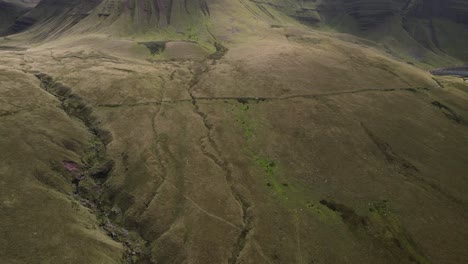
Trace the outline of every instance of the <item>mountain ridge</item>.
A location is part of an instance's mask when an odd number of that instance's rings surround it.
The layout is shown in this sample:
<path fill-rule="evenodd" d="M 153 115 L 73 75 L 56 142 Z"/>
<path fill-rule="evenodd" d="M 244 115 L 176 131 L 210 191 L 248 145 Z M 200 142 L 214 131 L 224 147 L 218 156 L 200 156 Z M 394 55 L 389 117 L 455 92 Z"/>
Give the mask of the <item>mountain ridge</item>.
<path fill-rule="evenodd" d="M 36 41 L 62 37 L 72 34 L 101 34 L 139 38 L 145 41 L 188 40 L 214 44 L 217 40 L 224 41 L 235 39 L 235 35 L 250 34 L 264 26 L 272 26 L 290 23 L 293 19 L 311 26 L 321 28 L 330 28 L 335 31 L 352 34 L 374 41 L 385 44 L 396 56 L 436 66 L 449 65 L 451 56 L 468 62 L 468 53 L 460 47 L 468 43 L 466 39 L 458 38 L 458 34 L 468 34 L 462 25 L 468 23 L 468 4 L 459 0 L 442 1 L 438 0 L 426 1 L 413 0 L 409 1 L 396 0 L 388 1 L 371 0 L 361 1 L 325 1 L 299 2 L 287 0 L 244 1 L 227 2 L 223 0 L 171 1 L 128 0 L 124 1 L 109 0 L 63 1 L 43 0 L 31 10 L 17 19 L 5 33 L 9 34 L 17 32 Z M 221 21 L 213 23 L 212 12 L 215 17 L 228 17 L 230 12 L 240 15 L 239 19 L 231 18 L 231 22 Z M 256 27 L 250 28 L 239 21 L 247 21 Z M 388 31 L 388 35 L 381 35 L 381 31 Z M 404 47 L 394 42 L 406 43 Z M 263 26 L 254 21 L 262 21 Z M 150 38 L 157 35 L 157 39 Z"/>

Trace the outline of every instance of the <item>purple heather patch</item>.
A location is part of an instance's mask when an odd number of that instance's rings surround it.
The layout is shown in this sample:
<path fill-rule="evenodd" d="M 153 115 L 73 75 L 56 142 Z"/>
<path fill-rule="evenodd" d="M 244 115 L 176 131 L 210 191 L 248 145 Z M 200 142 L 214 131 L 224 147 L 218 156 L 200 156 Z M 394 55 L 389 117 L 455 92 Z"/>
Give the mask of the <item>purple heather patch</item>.
<path fill-rule="evenodd" d="M 71 172 L 72 173 L 76 173 L 80 171 L 80 166 L 76 163 L 72 161 L 69 161 L 66 160 L 62 161 L 63 165 L 67 171 Z"/>

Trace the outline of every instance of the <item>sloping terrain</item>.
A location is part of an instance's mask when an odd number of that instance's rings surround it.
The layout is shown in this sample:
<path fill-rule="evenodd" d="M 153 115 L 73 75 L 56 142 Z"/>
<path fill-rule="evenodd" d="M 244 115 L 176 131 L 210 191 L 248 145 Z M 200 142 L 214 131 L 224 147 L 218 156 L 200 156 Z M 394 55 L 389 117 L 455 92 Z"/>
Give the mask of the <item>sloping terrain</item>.
<path fill-rule="evenodd" d="M 17 18 L 23 15 L 33 8 L 37 1 L 22 1 L 2 0 L 0 3 L 0 34 L 5 34 L 9 27 L 14 23 Z"/>
<path fill-rule="evenodd" d="M 214 0 L 198 1 L 60 1 L 44 0 L 13 23 L 32 21 L 29 25 L 0 41 L 0 166 L 0 263 L 395 263 L 464 263 L 468 261 L 467 240 L 468 85 L 463 76 L 434 76 L 426 69 L 464 62 L 460 46 L 433 46 L 417 27 L 425 25 L 450 35 L 435 24 L 457 25 L 457 32 L 465 32 L 463 1 L 448 1 L 437 15 L 419 1 L 303 1 L 281 0 L 247 1 Z M 412 51 L 422 52 L 422 56 L 410 56 Z M 392 28 L 391 34 L 382 33 L 384 28 Z"/>
<path fill-rule="evenodd" d="M 11 24 L 5 34 L 12 34 L 25 31 L 32 28 L 35 32 L 33 37 L 36 41 L 41 39 L 50 38 L 65 32 L 75 25 L 88 15 L 86 14 L 98 5 L 100 1 L 90 0 L 81 1 L 75 0 L 45 0 L 39 2 L 35 7 L 25 14 L 17 18 L 13 24 Z"/>
<path fill-rule="evenodd" d="M 468 55 L 463 47 L 467 45 L 466 38 L 458 37 L 468 34 L 466 27 L 467 23 L 467 9 L 468 5 L 467 1 L 415 0 L 407 1 L 393 0 L 389 1 L 367 0 L 353 0 L 349 1 L 323 1 L 319 9 L 327 24 L 342 31 L 357 35 L 377 42 L 384 49 L 399 57 L 414 63 L 422 62 L 426 64 L 447 65 L 459 63 L 453 60 L 453 57 L 463 62 L 468 61 Z"/>

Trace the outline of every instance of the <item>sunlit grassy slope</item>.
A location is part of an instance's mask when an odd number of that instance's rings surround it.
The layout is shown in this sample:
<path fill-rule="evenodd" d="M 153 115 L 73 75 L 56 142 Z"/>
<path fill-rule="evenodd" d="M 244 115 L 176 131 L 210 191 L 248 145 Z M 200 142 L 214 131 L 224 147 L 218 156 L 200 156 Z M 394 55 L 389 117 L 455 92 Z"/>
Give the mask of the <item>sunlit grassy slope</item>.
<path fill-rule="evenodd" d="M 466 26 L 441 18 L 433 21 L 440 37 L 436 47 L 421 18 L 403 23 L 397 10 L 369 28 L 344 9 L 328 10 L 325 1 L 186 1 L 168 1 L 104 1 L 92 7 L 93 2 L 61 2 L 55 7 L 66 11 L 46 20 L 37 15 L 37 23 L 24 32 L 0 40 L 0 184 L 0 259 L 6 263 L 416 263 L 464 263 L 468 258 L 466 236 L 468 140 L 467 82 L 461 78 L 432 76 L 426 69 L 436 66 L 463 63 L 463 40 L 448 43 L 443 40 L 466 30 Z M 372 21 L 372 11 L 364 21 Z"/>

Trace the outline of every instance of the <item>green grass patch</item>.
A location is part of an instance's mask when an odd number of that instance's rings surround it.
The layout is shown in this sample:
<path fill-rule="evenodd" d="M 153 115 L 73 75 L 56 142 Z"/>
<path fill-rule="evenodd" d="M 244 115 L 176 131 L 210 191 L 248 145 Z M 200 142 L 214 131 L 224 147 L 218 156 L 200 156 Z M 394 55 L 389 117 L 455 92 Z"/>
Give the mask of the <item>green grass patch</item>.
<path fill-rule="evenodd" d="M 286 184 L 280 182 L 279 178 L 280 178 L 277 168 L 276 163 L 272 160 L 267 157 L 264 157 L 256 154 L 252 154 L 253 159 L 256 165 L 260 167 L 262 169 L 266 176 L 267 180 L 267 184 L 270 188 L 271 186 L 275 192 L 279 195 L 284 198 L 287 198 L 285 190 Z"/>
<path fill-rule="evenodd" d="M 262 127 L 260 123 L 255 121 L 254 115 L 256 104 L 248 101 L 241 100 L 235 103 L 230 103 L 227 112 L 232 115 L 242 132 L 245 143 L 242 147 L 244 154 L 251 160 L 255 170 L 260 172 L 259 175 L 264 177 L 266 189 L 272 194 L 280 198 L 281 204 L 283 206 L 292 212 L 296 213 L 300 212 L 311 213 L 321 221 L 327 224 L 334 224 L 341 223 L 341 219 L 338 215 L 319 203 L 320 199 L 318 195 L 301 185 L 287 179 L 281 166 L 281 161 L 276 160 L 257 148 L 263 139 L 262 134 Z"/>
<path fill-rule="evenodd" d="M 249 111 L 250 107 L 248 103 L 240 103 L 238 106 L 233 109 L 233 112 L 236 120 L 242 129 L 243 133 L 243 137 L 248 141 L 253 140 L 256 134 L 256 130 L 254 126 L 250 120 L 247 113 Z"/>

